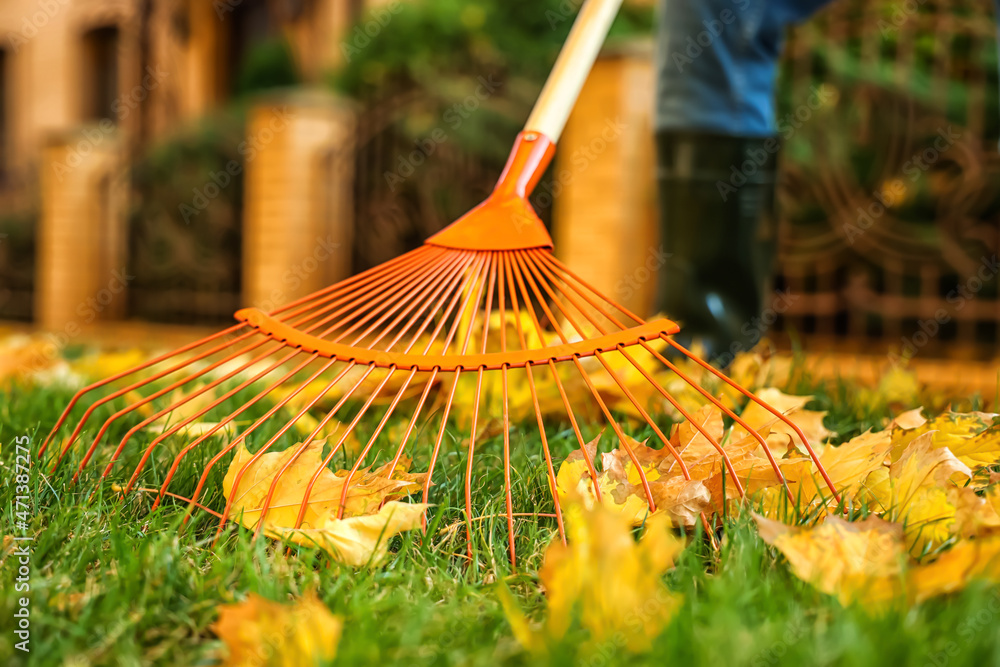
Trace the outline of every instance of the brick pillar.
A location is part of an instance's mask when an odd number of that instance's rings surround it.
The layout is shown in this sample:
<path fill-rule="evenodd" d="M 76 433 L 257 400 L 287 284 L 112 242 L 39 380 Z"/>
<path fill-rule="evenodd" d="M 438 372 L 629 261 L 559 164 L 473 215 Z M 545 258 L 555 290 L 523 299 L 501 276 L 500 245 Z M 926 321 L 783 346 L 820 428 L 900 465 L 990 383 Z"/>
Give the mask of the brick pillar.
<path fill-rule="evenodd" d="M 125 294 L 128 278 L 125 272 L 126 246 L 125 212 L 128 187 L 119 135 L 109 120 L 101 124 L 71 131 L 54 138 L 43 148 L 40 165 L 41 207 L 37 248 L 36 321 L 42 328 L 53 331 L 64 330 L 70 334 L 97 321 L 119 319 L 125 311 Z"/>
<path fill-rule="evenodd" d="M 652 125 L 654 101 L 654 74 L 650 44 L 639 44 L 617 52 L 603 54 L 593 68 L 560 141 L 552 187 L 555 249 L 558 256 L 599 290 L 640 315 L 648 314 L 654 302 L 659 254 L 659 236 L 655 202 L 655 149 Z"/>
<path fill-rule="evenodd" d="M 353 237 L 354 114 L 335 98 L 319 93 L 300 94 L 260 102 L 250 113 L 246 152 L 245 210 L 243 237 L 243 302 L 269 311 L 350 275 Z"/>

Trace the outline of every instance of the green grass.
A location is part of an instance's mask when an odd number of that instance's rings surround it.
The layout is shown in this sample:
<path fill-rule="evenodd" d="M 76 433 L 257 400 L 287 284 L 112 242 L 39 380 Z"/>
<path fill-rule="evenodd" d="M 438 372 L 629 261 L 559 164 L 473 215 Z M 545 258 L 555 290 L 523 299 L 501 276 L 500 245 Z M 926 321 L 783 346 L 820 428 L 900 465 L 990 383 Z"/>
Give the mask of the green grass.
<path fill-rule="evenodd" d="M 101 466 L 90 465 L 78 485 L 69 484 L 79 451 L 52 475 L 40 465 L 32 469 L 31 654 L 14 650 L 13 615 L 23 594 L 13 591 L 17 560 L 9 555 L 0 566 L 0 665 L 209 665 L 217 662 L 224 647 L 209 628 L 217 617 L 217 605 L 241 599 L 251 592 L 283 602 L 312 588 L 345 623 L 336 664 L 477 665 L 546 663 L 520 649 L 501 610 L 494 583 L 503 578 L 534 621 L 544 617 L 544 599 L 535 574 L 556 526 L 551 518 L 518 521 L 519 572 L 513 573 L 507 559 L 499 443 L 483 444 L 473 483 L 479 490 L 474 514 L 495 517 L 474 522 L 472 565 L 466 563 L 463 517 L 454 507 L 461 506 L 465 457 L 457 430 L 435 471 L 435 508 L 426 540 L 414 532 L 394 541 L 397 554 L 381 568 L 356 571 L 333 565 L 314 549 L 286 549 L 267 540 L 252 541 L 246 531 L 227 528 L 213 549 L 217 520 L 200 511 L 183 527 L 184 506 L 169 502 L 152 514 L 147 493 L 120 502 L 107 484 L 94 499 L 87 498 Z M 549 660 L 552 664 L 751 665 L 910 665 L 938 667 L 1000 665 L 1000 589 L 974 584 L 958 595 L 874 617 L 861 608 L 846 608 L 795 578 L 744 518 L 726 524 L 720 552 L 696 539 L 667 578 L 672 589 L 686 596 L 682 609 L 647 654 L 629 657 L 614 645 L 584 647 L 586 634 L 575 628 Z M 14 533 L 14 437 L 29 435 L 35 452 L 69 396 L 60 390 L 17 388 L 0 392 L 0 471 L 5 477 L 0 489 L 5 534 Z M 529 428 L 515 440 L 514 501 L 518 510 L 552 511 L 543 462 Z M 851 433 L 880 423 L 886 409 L 850 405 L 849 391 L 834 386 L 818 396 L 819 407 L 832 410 L 828 423 Z M 571 431 L 555 424 L 549 435 L 558 462 L 574 446 Z M 207 456 L 184 462 L 175 489 L 189 492 Z M 160 480 L 172 449 L 166 446 L 146 477 L 149 486 Z M 221 507 L 220 473 L 209 478 L 207 505 Z M 816 391 L 806 377 L 794 389 Z M 424 470 L 419 456 L 413 469 Z"/>

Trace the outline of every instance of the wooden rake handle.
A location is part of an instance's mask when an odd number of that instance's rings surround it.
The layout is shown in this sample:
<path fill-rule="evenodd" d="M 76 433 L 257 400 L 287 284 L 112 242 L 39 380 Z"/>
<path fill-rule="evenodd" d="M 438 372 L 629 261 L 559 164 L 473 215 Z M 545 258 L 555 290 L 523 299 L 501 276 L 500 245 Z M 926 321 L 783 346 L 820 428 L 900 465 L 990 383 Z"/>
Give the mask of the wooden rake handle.
<path fill-rule="evenodd" d="M 605 40 L 611 25 L 621 6 L 623 0 L 586 0 L 577 18 L 527 122 L 524 129 L 526 133 L 537 132 L 547 137 L 554 143 L 558 141 L 580 92 Z"/>

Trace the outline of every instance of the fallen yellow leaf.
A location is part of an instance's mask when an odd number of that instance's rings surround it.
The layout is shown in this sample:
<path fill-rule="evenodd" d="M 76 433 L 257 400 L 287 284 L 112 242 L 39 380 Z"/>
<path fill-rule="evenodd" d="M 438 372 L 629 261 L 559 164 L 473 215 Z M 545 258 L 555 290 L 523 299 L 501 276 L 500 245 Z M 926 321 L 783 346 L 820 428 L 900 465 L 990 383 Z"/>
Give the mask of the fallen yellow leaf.
<path fill-rule="evenodd" d="M 290 605 L 276 603 L 251 593 L 245 601 L 219 607 L 219 620 L 211 628 L 226 644 L 229 653 L 224 663 L 225 667 L 296 667 L 334 660 L 342 631 L 342 619 L 334 616 L 312 591 Z"/>
<path fill-rule="evenodd" d="M 253 461 L 254 455 L 241 443 L 223 481 L 223 492 L 227 500 L 233 495 L 230 512 L 234 516 L 238 516 L 245 527 L 254 528 L 260 518 L 265 499 L 276 476 L 286 467 L 277 484 L 266 515 L 268 525 L 291 527 L 295 526 L 307 488 L 314 475 L 319 471 L 309 496 L 301 528 L 316 527 L 320 518 L 339 508 L 347 472 L 335 473 L 322 465 L 323 441 L 316 440 L 276 452 L 266 452 Z M 371 513 L 384 501 L 399 498 L 421 489 L 426 474 L 407 474 L 410 461 L 404 456 L 396 470 L 389 472 L 387 464 L 373 472 L 361 468 L 352 478 L 345 505 L 344 516 L 354 516 Z M 235 494 L 232 489 L 238 473 L 246 466 Z"/>
<path fill-rule="evenodd" d="M 620 514 L 600 505 L 589 508 L 572 503 L 566 510 L 568 545 L 555 540 L 548 548 L 539 575 L 546 594 L 547 619 L 539 630 L 530 628 L 510 598 L 501 598 L 518 640 L 531 651 L 544 652 L 549 641 L 562 639 L 576 620 L 589 632 L 591 640 L 595 644 L 613 637 L 631 652 L 646 650 L 669 622 L 680 606 L 682 598 L 668 590 L 662 580 L 662 574 L 672 566 L 676 557 L 684 548 L 684 542 L 670 532 L 670 523 L 663 514 L 649 517 L 643 537 L 636 543 L 631 534 L 630 522 Z"/>
<path fill-rule="evenodd" d="M 896 599 L 902 590 L 905 555 L 901 530 L 895 525 L 874 517 L 853 524 L 835 516 L 828 516 L 817 528 L 799 529 L 754 514 L 762 538 L 780 551 L 788 560 L 794 574 L 824 593 L 836 596 L 843 605 L 854 603 L 882 607 Z"/>
<path fill-rule="evenodd" d="M 380 562 L 386 556 L 389 537 L 417 527 L 427 505 L 399 503 L 393 500 L 421 489 L 427 473 L 408 473 L 410 460 L 404 457 L 393 471 L 391 461 L 371 473 L 367 468 L 356 471 L 347 490 L 342 519 L 337 519 L 348 471 L 336 473 L 322 465 L 323 441 L 312 441 L 278 452 L 267 452 L 256 458 L 241 443 L 223 481 L 223 495 L 231 501 L 230 514 L 248 528 L 254 528 L 260 522 L 266 498 L 276 477 L 282 471 L 267 509 L 263 531 L 268 536 L 323 548 L 336 560 L 356 567 Z M 310 483 L 312 487 L 301 523 L 296 526 Z M 241 470 L 242 474 L 238 484 L 236 479 Z"/>
<path fill-rule="evenodd" d="M 948 448 L 961 462 L 970 467 L 987 466 L 1000 460 L 1000 425 L 997 421 L 998 414 L 976 412 L 964 413 L 946 412 L 928 421 L 921 416 L 918 409 L 897 417 L 893 424 L 893 440 L 892 459 L 897 460 L 912 440 L 926 433 L 932 432 L 932 446 L 936 448 Z"/>
<path fill-rule="evenodd" d="M 984 539 L 962 540 L 945 553 L 933 563 L 916 568 L 910 572 L 908 580 L 912 599 L 918 602 L 940 595 L 955 592 L 964 588 L 971 579 L 985 579 L 993 583 L 1000 582 L 1000 535 Z"/>
<path fill-rule="evenodd" d="M 298 544 L 323 548 L 333 559 L 352 567 L 360 567 L 380 564 L 388 554 L 388 545 L 391 538 L 399 533 L 420 527 L 424 511 L 431 505 L 417 503 L 413 504 L 391 501 L 384 504 L 377 513 L 340 519 L 332 512 L 318 520 L 316 528 L 300 529 L 274 525 L 268 522 L 267 529 L 272 536 L 288 540 Z"/>

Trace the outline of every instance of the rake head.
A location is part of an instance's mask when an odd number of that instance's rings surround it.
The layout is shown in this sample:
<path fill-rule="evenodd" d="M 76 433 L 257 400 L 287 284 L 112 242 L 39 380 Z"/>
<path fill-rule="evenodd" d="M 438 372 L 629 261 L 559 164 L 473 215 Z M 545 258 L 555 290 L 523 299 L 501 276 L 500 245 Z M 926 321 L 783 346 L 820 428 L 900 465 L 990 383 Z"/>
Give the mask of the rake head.
<path fill-rule="evenodd" d="M 834 498 L 837 493 L 802 431 L 776 410 L 671 339 L 679 327 L 665 318 L 647 322 L 595 290 L 553 256 L 549 236 L 525 198 L 554 154 L 553 143 L 538 133 L 521 134 L 496 191 L 486 202 L 412 252 L 266 314 L 250 307 L 236 313 L 237 325 L 81 390 L 71 401 L 41 448 L 55 466 L 75 464 L 74 481 L 89 466 L 98 466 L 101 478 L 118 479 L 127 493 L 153 478 L 154 508 L 168 498 L 203 507 L 210 475 L 224 471 L 241 445 L 253 454 L 235 473 L 235 486 L 264 454 L 326 438 L 327 449 L 301 497 L 296 528 L 302 527 L 313 486 L 336 456 L 347 472 L 336 513 L 343 517 L 350 485 L 374 463 L 391 463 L 391 471 L 408 455 L 426 460 L 428 474 L 422 488 L 423 501 L 433 500 L 430 485 L 448 433 L 465 440 L 464 507 L 468 526 L 473 515 L 474 467 L 487 441 L 502 438 L 503 492 L 511 561 L 515 561 L 515 508 L 537 514 L 540 507 L 514 508 L 512 491 L 512 430 L 521 423 L 532 436 L 520 442 L 544 459 L 559 532 L 564 535 L 555 461 L 549 447 L 553 431 L 568 423 L 592 479 L 598 479 L 597 456 L 584 434 L 591 422 L 601 421 L 611 428 L 634 467 L 650 513 L 657 506 L 632 433 L 642 431 L 669 461 L 674 474 L 691 480 L 692 453 L 670 438 L 666 413 L 683 418 L 716 450 L 737 498 L 747 492 L 722 443 L 695 417 L 690 400 L 681 401 L 664 384 L 665 375 L 682 380 L 688 393 L 744 430 L 759 443 L 779 483 L 789 487 L 763 436 L 682 369 L 693 367 L 773 415 L 797 433 Z M 303 453 L 300 448 L 275 476 L 260 507 L 259 534 L 285 471 Z M 232 496 L 218 512 L 218 532 L 234 513 Z M 155 429 L 155 438 L 136 437 Z"/>

